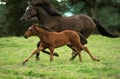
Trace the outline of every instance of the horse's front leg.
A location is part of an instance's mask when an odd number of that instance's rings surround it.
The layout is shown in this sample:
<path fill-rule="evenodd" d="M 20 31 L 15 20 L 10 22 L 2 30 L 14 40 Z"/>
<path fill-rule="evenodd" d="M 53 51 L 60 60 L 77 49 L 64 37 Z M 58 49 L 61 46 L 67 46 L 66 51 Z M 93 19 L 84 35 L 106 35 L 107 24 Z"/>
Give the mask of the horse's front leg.
<path fill-rule="evenodd" d="M 33 51 L 31 55 L 26 59 L 22 62 L 22 66 L 23 65 L 35 54 L 44 49 L 45 48 L 41 45 L 34 51 Z"/>
<path fill-rule="evenodd" d="M 40 53 L 38 53 L 40 52 L 36 53 L 36 60 L 37 62 L 40 58 L 39 57 Z M 40 40 L 37 44 L 37 49 L 40 45 Z"/>
<path fill-rule="evenodd" d="M 39 57 L 40 53 L 38 53 L 40 52 L 36 53 L 36 60 L 37 60 L 41 59 Z M 46 49 L 43 49 L 42 51 L 42 52 L 47 54 L 50 55 L 50 52 L 44 50 Z M 54 53 L 53 55 L 57 57 L 59 57 L 58 53 Z M 40 40 L 37 44 L 37 49 L 40 45 Z"/>
<path fill-rule="evenodd" d="M 79 60 L 81 63 L 82 61 L 81 50 L 76 47 L 73 47 L 74 51 L 76 51 L 77 56 L 78 54 Z"/>

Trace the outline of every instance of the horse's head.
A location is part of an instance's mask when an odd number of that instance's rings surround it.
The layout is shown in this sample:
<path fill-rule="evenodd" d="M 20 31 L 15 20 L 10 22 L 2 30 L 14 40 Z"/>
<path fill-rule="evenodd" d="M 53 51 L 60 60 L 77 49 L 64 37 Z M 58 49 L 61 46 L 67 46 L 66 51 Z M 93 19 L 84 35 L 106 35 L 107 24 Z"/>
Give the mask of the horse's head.
<path fill-rule="evenodd" d="M 32 18 L 33 17 L 37 16 L 37 18 L 41 19 L 39 18 L 44 16 L 44 15 L 47 16 L 45 15 L 58 16 L 62 16 L 50 3 L 44 0 L 33 0 L 27 7 L 25 12 L 21 19 L 22 22 L 24 22 Z M 39 8 L 39 12 L 38 10 Z M 41 15 L 41 14 L 42 14 L 42 15 Z M 39 15 L 39 17 L 38 16 Z"/>
<path fill-rule="evenodd" d="M 45 0 L 34 0 L 30 3 L 35 6 L 39 6 L 45 10 L 46 12 L 47 10 L 47 13 L 53 16 L 62 16 L 60 12 L 55 9 L 50 2 L 51 1 Z"/>
<path fill-rule="evenodd" d="M 33 25 L 29 27 L 27 31 L 25 32 L 24 36 L 26 39 L 31 36 L 37 35 L 37 30 L 36 29 L 37 25 L 35 24 L 33 24 Z"/>
<path fill-rule="evenodd" d="M 33 17 L 37 16 L 37 11 L 35 6 L 31 4 L 29 4 L 26 9 L 25 13 L 24 14 L 21 18 L 22 23 L 23 22 L 28 20 L 32 18 Z"/>

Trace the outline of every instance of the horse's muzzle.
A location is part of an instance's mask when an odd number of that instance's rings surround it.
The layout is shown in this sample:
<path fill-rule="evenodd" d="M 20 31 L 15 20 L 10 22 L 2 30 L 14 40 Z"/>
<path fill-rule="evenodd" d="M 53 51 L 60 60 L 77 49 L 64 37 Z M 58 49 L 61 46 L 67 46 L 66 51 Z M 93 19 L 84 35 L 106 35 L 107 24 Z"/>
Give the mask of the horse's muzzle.
<path fill-rule="evenodd" d="M 23 24 L 24 23 L 27 21 L 23 18 L 20 18 L 20 20 Z"/>

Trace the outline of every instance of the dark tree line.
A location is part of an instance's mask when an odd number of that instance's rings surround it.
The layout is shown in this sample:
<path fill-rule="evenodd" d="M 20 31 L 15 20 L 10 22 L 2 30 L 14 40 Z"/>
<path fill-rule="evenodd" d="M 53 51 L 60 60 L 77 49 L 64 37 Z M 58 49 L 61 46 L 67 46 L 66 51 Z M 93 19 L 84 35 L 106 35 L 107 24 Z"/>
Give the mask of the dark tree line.
<path fill-rule="evenodd" d="M 105 25 L 105 27 L 109 28 L 107 29 L 114 28 L 115 30 L 115 27 L 117 31 L 120 31 L 120 0 L 61 0 L 61 2 L 59 2 L 56 0 L 49 0 L 57 10 L 61 12 L 63 15 L 68 12 L 73 14 L 73 15 L 77 14 L 81 14 L 82 13 L 88 15 L 97 19 L 101 22 L 101 24 Z M 3 6 L 4 5 L 0 5 L 0 19 L 1 17 L 0 24 L 0 29 L 1 33 L 0 36 L 13 35 L 14 35 L 18 36 L 23 35 L 23 34 L 26 29 L 32 22 L 32 21 L 29 22 L 25 24 L 22 24 L 19 19 L 20 19 L 24 12 L 27 6 L 27 2 L 32 0 L 3 0 L 7 2 L 7 4 Z"/>

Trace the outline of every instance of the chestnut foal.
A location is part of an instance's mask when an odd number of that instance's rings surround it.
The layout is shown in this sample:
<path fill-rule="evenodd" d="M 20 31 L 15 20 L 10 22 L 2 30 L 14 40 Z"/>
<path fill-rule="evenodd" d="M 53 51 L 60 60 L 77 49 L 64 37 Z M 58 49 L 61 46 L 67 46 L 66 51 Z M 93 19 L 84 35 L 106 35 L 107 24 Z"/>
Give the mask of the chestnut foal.
<path fill-rule="evenodd" d="M 30 37 L 31 36 L 38 36 L 40 39 L 41 43 L 39 47 L 25 60 L 24 60 L 22 64 L 24 65 L 25 63 L 26 62 L 35 54 L 38 52 L 43 50 L 44 49 L 48 48 L 50 51 L 50 62 L 54 61 L 53 60 L 53 56 L 54 48 L 60 47 L 66 45 L 70 44 L 71 45 L 73 46 L 72 50 L 76 52 L 78 56 L 80 61 L 82 61 L 82 56 L 81 58 L 80 50 L 83 50 L 87 52 L 93 60 L 99 61 L 99 59 L 97 59 L 91 55 L 91 54 L 87 48 L 88 47 L 86 47 L 81 44 L 79 34 L 78 36 L 77 32 L 70 30 L 65 30 L 61 32 L 51 32 L 45 29 L 47 28 L 43 27 L 38 27 L 38 25 L 34 24 L 30 27 L 29 27 L 24 36 L 26 38 Z"/>

